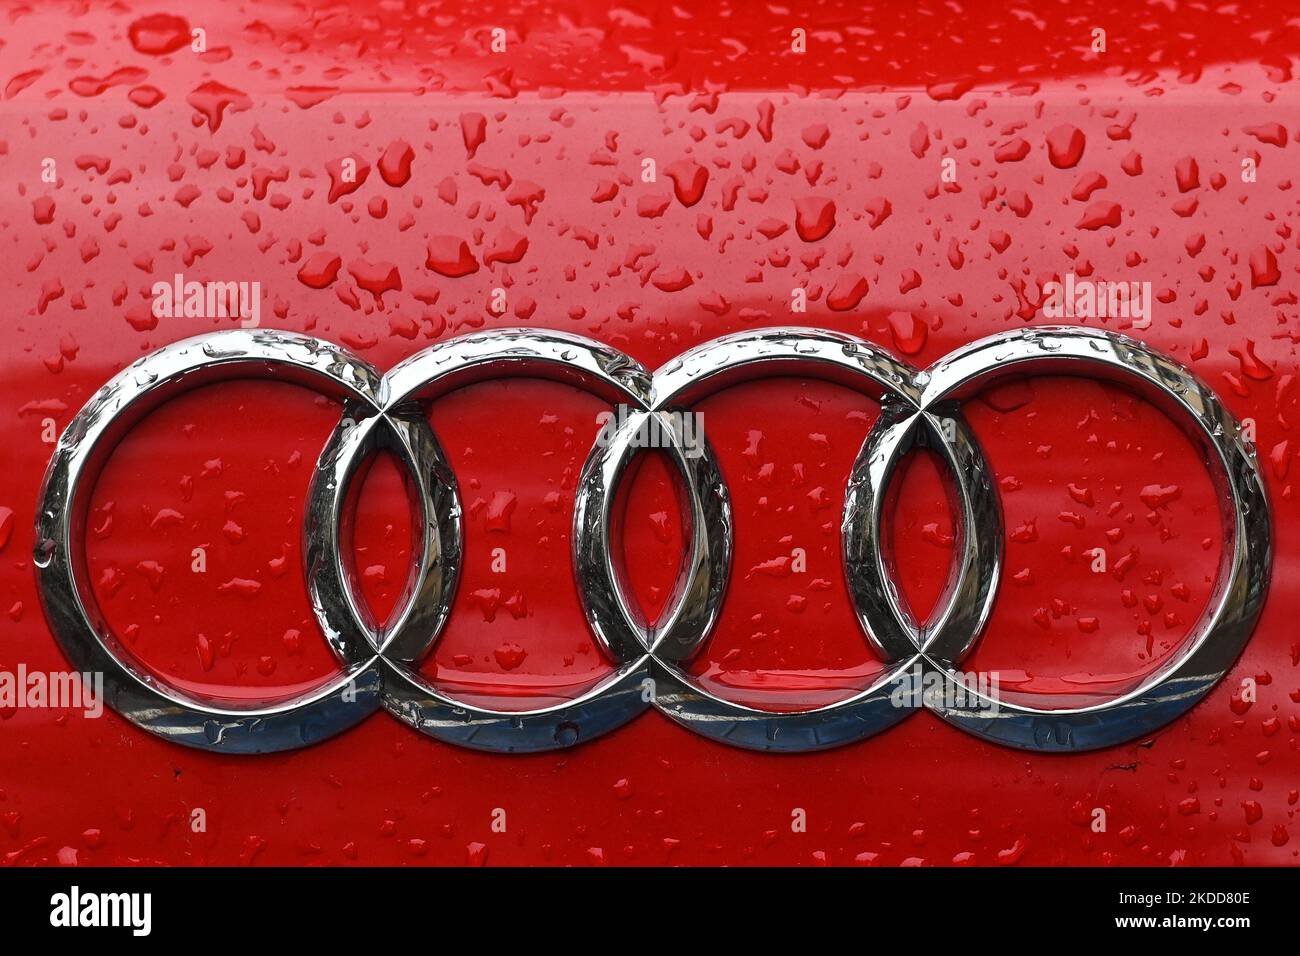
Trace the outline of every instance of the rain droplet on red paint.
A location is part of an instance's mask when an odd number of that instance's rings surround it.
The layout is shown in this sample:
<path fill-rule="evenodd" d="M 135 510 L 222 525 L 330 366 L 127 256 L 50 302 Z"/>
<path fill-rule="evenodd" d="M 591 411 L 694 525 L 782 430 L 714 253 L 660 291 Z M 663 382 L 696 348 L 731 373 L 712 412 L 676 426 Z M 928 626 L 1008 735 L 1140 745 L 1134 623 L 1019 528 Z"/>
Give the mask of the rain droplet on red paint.
<path fill-rule="evenodd" d="M 148 77 L 148 71 L 138 67 L 127 67 L 116 70 L 102 78 L 90 76 L 82 76 L 76 77 L 70 81 L 69 86 L 70 90 L 79 96 L 88 97 L 98 96 L 111 87 L 121 85 L 131 85 L 139 83 Z"/>
<path fill-rule="evenodd" d="M 467 242 L 456 237 L 445 235 L 430 237 L 427 252 L 426 267 L 442 275 L 454 278 L 461 277 L 478 272 L 479 264 L 473 255 Z"/>
<path fill-rule="evenodd" d="M 1085 149 L 1086 141 L 1084 133 L 1076 127 L 1066 124 L 1054 128 L 1047 135 L 1047 145 L 1050 163 L 1057 168 L 1064 169 L 1072 168 L 1079 162 Z"/>
<path fill-rule="evenodd" d="M 1097 230 L 1104 226 L 1115 227 L 1120 226 L 1122 210 L 1118 203 L 1103 200 L 1095 202 L 1088 206 L 1075 227 L 1088 230 Z"/>
<path fill-rule="evenodd" d="M 389 291 L 399 291 L 403 288 L 398 267 L 390 262 L 377 262 L 373 263 L 363 260 L 357 260 L 348 265 L 348 272 L 352 276 L 358 287 L 370 293 L 375 297 L 377 306 L 382 309 L 382 293 Z"/>
<path fill-rule="evenodd" d="M 326 169 L 330 179 L 330 188 L 327 199 L 332 204 L 343 196 L 350 194 L 360 188 L 367 179 L 370 171 L 370 164 L 359 156 L 353 155 L 338 158 L 326 164 Z M 350 160 L 349 173 L 345 177 L 345 163 Z"/>
<path fill-rule="evenodd" d="M 212 132 L 216 132 L 220 127 L 225 111 L 229 108 L 233 113 L 251 109 L 252 101 L 246 94 L 216 81 L 208 81 L 195 88 L 187 97 L 186 102 L 203 116 Z"/>
<path fill-rule="evenodd" d="M 546 195 L 544 188 L 534 182 L 523 180 L 514 183 L 507 195 L 506 200 L 508 204 L 520 207 L 523 212 L 525 225 L 531 224 L 536 213 L 538 205 L 545 199 Z"/>
<path fill-rule="evenodd" d="M 484 143 L 486 136 L 486 118 L 479 112 L 461 114 L 460 122 L 463 140 L 468 158 L 474 158 L 479 146 Z"/>
<path fill-rule="evenodd" d="M 691 285 L 693 280 L 688 271 L 683 268 L 662 270 L 656 273 L 652 283 L 657 288 L 663 291 L 670 292 L 679 291 Z"/>
<path fill-rule="evenodd" d="M 893 340 L 899 351 L 906 355 L 915 355 L 923 349 L 928 337 L 928 330 L 924 322 L 912 313 L 903 311 L 896 311 L 887 316 Z"/>
<path fill-rule="evenodd" d="M 822 197 L 808 197 L 795 201 L 796 210 L 795 227 L 800 238 L 806 242 L 813 242 L 824 238 L 834 228 L 836 208 L 832 200 Z"/>
<path fill-rule="evenodd" d="M 999 163 L 1018 162 L 1024 159 L 1029 153 L 1031 149 L 1030 145 L 1025 139 L 1017 137 L 998 146 L 995 150 L 994 155 L 995 161 Z"/>
<path fill-rule="evenodd" d="M 189 23 L 183 18 L 163 13 L 146 16 L 131 23 L 128 28 L 129 41 L 134 49 L 143 54 L 159 56 L 174 52 L 191 43 L 191 31 Z"/>
<path fill-rule="evenodd" d="M 379 161 L 378 166 L 380 174 L 385 183 L 394 187 L 404 186 L 410 179 L 412 164 L 415 157 L 415 153 L 410 144 L 403 140 L 398 139 L 389 144 Z"/>
<path fill-rule="evenodd" d="M 868 283 L 865 277 L 856 273 L 842 273 L 829 292 L 826 301 L 829 308 L 835 311 L 848 311 L 854 309 L 865 296 L 868 290 Z"/>
<path fill-rule="evenodd" d="M 162 91 L 151 85 L 141 85 L 129 91 L 128 96 L 131 102 L 145 109 L 152 108 L 164 99 L 164 95 Z"/>
<path fill-rule="evenodd" d="M 691 159 L 687 158 L 678 161 L 666 167 L 665 172 L 673 182 L 676 196 L 683 206 L 690 207 L 699 202 L 707 185 L 709 176 L 708 169 Z"/>
<path fill-rule="evenodd" d="M 1180 193 L 1185 193 L 1199 187 L 1199 168 L 1195 159 L 1191 157 L 1183 157 L 1176 162 L 1175 169 L 1177 186 Z"/>
<path fill-rule="evenodd" d="M 303 284 L 315 289 L 322 289 L 334 282 L 341 267 L 341 257 L 329 252 L 318 252 L 312 256 L 300 267 L 297 277 Z"/>
<path fill-rule="evenodd" d="M 1280 278 L 1280 273 L 1275 254 L 1266 246 L 1262 245 L 1255 248 L 1251 253 L 1249 259 L 1249 265 L 1251 272 L 1251 288 L 1276 285 Z"/>
<path fill-rule="evenodd" d="M 973 82 L 968 80 L 958 80 L 928 85 L 926 90 L 931 99 L 938 101 L 957 100 L 974 86 Z"/>
<path fill-rule="evenodd" d="M 526 253 L 529 245 L 528 239 L 524 236 L 507 227 L 497 236 L 485 254 L 483 260 L 484 264 L 490 266 L 497 262 L 508 263 L 515 263 L 520 261 Z"/>
<path fill-rule="evenodd" d="M 1147 506 L 1153 510 L 1169 503 L 1181 497 L 1181 488 L 1177 485 L 1148 484 L 1139 491 L 1139 497 Z"/>

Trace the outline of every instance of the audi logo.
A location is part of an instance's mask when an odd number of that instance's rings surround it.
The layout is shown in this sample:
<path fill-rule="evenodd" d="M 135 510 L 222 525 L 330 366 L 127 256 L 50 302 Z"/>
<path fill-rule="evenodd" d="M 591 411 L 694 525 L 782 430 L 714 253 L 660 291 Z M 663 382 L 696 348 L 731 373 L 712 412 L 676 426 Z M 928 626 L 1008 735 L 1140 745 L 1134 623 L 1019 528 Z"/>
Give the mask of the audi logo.
<path fill-rule="evenodd" d="M 1220 680 L 1244 647 L 1261 610 L 1272 566 L 1269 508 L 1253 447 L 1214 393 L 1180 364 L 1124 336 L 1077 327 L 1041 327 L 984 337 L 920 372 L 864 339 L 822 329 L 777 328 L 723 336 L 692 349 L 651 374 L 630 356 L 590 339 L 546 330 L 510 329 L 471 334 L 428 347 L 383 374 L 341 346 L 282 330 L 234 330 L 203 335 L 167 346 L 139 360 L 105 384 L 68 425 L 49 464 L 37 519 L 35 560 L 44 609 L 54 635 L 76 668 L 104 673 L 108 705 L 139 727 L 177 743 L 224 753 L 260 753 L 298 748 L 344 731 L 382 707 L 424 734 L 454 744 L 495 752 L 535 752 L 565 747 L 605 734 L 652 706 L 696 733 L 727 744 L 764 751 L 795 752 L 835 747 L 878 734 L 910 714 L 890 701 L 895 677 L 920 672 L 956 689 L 958 666 L 974 647 L 990 616 L 1003 562 L 1001 510 L 988 463 L 961 415 L 961 402 L 1002 376 L 1029 373 L 1103 377 L 1128 385 L 1178 421 L 1201 449 L 1215 480 L 1226 535 L 1217 582 L 1203 614 L 1179 652 L 1135 688 L 1112 700 L 1063 710 L 983 698 L 980 691 L 927 695 L 924 704 L 949 723 L 986 740 L 1029 750 L 1067 752 L 1109 746 L 1143 736 L 1186 712 Z M 84 544 L 88 492 L 113 445 L 148 412 L 182 391 L 221 380 L 254 377 L 291 381 L 343 401 L 342 418 L 322 451 L 311 480 L 304 531 L 305 575 L 313 612 L 342 670 L 327 683 L 293 699 L 236 706 L 179 689 L 138 667 L 106 625 L 87 580 Z M 683 667 L 708 641 L 728 585 L 733 534 L 728 489 L 706 436 L 686 436 L 680 424 L 693 402 L 738 382 L 774 375 L 821 378 L 854 388 L 883 406 L 852 468 L 842 518 L 843 572 L 862 631 L 888 666 L 869 686 L 838 703 L 800 712 L 767 711 L 721 699 L 691 681 Z M 600 646 L 617 665 L 607 677 L 573 700 L 522 712 L 486 709 L 446 695 L 420 674 L 417 666 L 437 641 L 455 595 L 462 554 L 462 506 L 457 481 L 420 405 L 464 385 L 507 375 L 564 381 L 632 411 L 588 455 L 576 492 L 571 555 L 586 618 Z M 653 625 L 640 618 L 618 582 L 611 539 L 611 501 L 652 419 L 684 484 L 690 521 L 687 554 L 665 613 Z M 341 553 L 341 524 L 349 489 L 362 464 L 381 448 L 392 452 L 411 477 L 422 522 L 409 583 L 394 618 L 380 627 L 353 593 Z M 959 542 L 945 596 L 924 625 L 905 608 L 881 551 L 885 493 L 903 456 L 921 445 L 941 456 L 953 486 Z"/>

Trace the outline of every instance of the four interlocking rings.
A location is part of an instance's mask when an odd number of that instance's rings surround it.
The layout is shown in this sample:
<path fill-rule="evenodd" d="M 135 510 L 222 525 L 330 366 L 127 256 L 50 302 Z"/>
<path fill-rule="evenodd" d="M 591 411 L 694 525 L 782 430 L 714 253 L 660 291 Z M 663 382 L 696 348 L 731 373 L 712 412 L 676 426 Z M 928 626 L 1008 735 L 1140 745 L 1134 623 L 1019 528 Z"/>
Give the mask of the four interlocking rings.
<path fill-rule="evenodd" d="M 628 355 L 584 337 L 537 330 L 493 330 L 435 344 L 383 374 L 333 343 L 289 332 L 239 330 L 203 335 L 165 347 L 134 363 L 100 389 L 63 433 L 47 473 L 37 524 L 36 562 L 44 607 L 53 632 L 75 667 L 104 673 L 109 705 L 138 726 L 178 743 L 221 752 L 269 752 L 299 747 L 336 734 L 383 707 L 428 736 L 491 752 L 533 752 L 568 746 L 610 731 L 652 705 L 689 729 L 722 742 L 765 751 L 812 751 L 870 737 L 910 714 L 893 699 L 898 675 L 919 669 L 954 689 L 925 702 L 945 720 L 986 740 L 1039 751 L 1073 751 L 1114 745 L 1147 734 L 1188 710 L 1224 675 L 1243 649 L 1262 607 L 1272 565 L 1269 509 L 1253 448 L 1213 392 L 1177 363 L 1128 338 L 1085 328 L 1041 327 L 984 338 L 919 372 L 867 341 L 828 330 L 785 328 L 730 334 L 694 348 L 651 375 Z M 1048 710 L 1021 700 L 982 700 L 956 673 L 989 619 L 1000 575 L 1003 521 L 989 466 L 958 410 L 960 402 L 1003 376 L 1029 373 L 1112 378 L 1136 390 L 1178 420 L 1202 451 L 1216 482 L 1224 528 L 1221 567 L 1207 607 L 1179 651 L 1137 686 L 1113 699 Z M 341 668 L 337 676 L 298 698 L 233 705 L 177 688 L 140 667 L 108 629 L 87 581 L 84 541 L 88 493 L 114 444 L 150 410 L 182 391 L 220 380 L 252 376 L 293 382 L 342 400 L 344 412 L 313 473 L 305 530 L 306 578 L 315 615 Z M 814 377 L 854 388 L 883 407 L 852 468 L 842 520 L 844 574 L 860 625 L 887 667 L 866 687 L 843 701 L 801 712 L 772 712 L 721 699 L 689 679 L 683 667 L 704 645 L 720 613 L 730 570 L 732 522 L 727 488 L 709 442 L 688 449 L 672 414 L 736 382 L 776 375 Z M 421 404 L 470 383 L 505 376 L 545 378 L 572 384 L 632 410 L 608 442 L 596 442 L 580 478 L 574 512 L 573 561 L 586 616 L 600 645 L 616 665 L 610 674 L 575 699 L 528 711 L 491 710 L 445 695 L 418 671 L 449 615 L 461 561 L 461 505 L 456 482 Z M 641 619 L 620 585 L 610 536 L 613 498 L 650 416 L 671 439 L 667 452 L 684 482 L 689 533 L 686 559 L 665 613 L 652 625 Z M 354 593 L 343 556 L 342 521 L 360 466 L 379 448 L 392 451 L 411 476 L 422 522 L 409 578 L 393 618 L 380 627 Z M 960 538 L 946 591 L 928 622 L 915 621 L 890 576 L 881 537 L 886 492 L 903 455 L 921 445 L 940 455 L 949 477 Z"/>

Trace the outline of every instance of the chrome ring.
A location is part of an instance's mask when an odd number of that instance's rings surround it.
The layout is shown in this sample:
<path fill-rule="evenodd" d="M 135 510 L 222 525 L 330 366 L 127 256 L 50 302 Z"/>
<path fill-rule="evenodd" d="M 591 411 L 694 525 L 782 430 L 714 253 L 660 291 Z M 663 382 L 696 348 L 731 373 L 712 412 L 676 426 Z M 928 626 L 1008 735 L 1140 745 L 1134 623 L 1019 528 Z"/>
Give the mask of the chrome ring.
<path fill-rule="evenodd" d="M 571 701 L 539 708 L 507 711 L 476 706 L 441 692 L 411 665 L 412 659 L 380 653 L 384 676 L 384 706 L 395 716 L 429 736 L 476 749 L 505 752 L 533 752 L 569 746 L 612 730 L 644 711 L 649 704 L 643 685 L 650 675 L 647 651 L 626 644 L 604 645 L 615 660 L 615 670 Z M 518 329 L 468 335 L 429 347 L 395 366 L 384 378 L 383 408 L 414 407 L 472 383 L 514 376 L 551 379 L 573 385 L 611 402 L 628 402 L 645 409 L 650 393 L 648 373 L 634 360 L 597 342 L 574 335 Z M 460 507 L 450 471 L 433 483 L 452 510 L 443 515 L 443 537 L 460 542 Z M 424 640 L 416 643 L 424 654 L 433 645 L 450 609 L 452 589 L 444 592 L 445 603 Z M 448 587 L 454 589 L 458 558 L 447 570 Z M 338 522 L 332 524 L 332 547 L 338 548 Z M 418 588 L 406 608 L 415 606 Z"/>
<path fill-rule="evenodd" d="M 246 706 L 222 706 L 174 687 L 140 666 L 107 626 L 87 579 L 84 547 L 87 499 L 109 454 L 131 426 L 172 397 L 204 385 L 235 378 L 270 378 L 292 382 L 343 400 L 368 421 L 378 415 L 381 378 L 373 368 L 341 348 L 315 338 L 282 332 L 236 330 L 199 336 L 170 345 L 138 360 L 104 385 L 71 422 L 60 439 L 45 478 L 38 515 L 34 557 L 43 607 L 52 631 L 71 663 L 81 671 L 103 672 L 108 704 L 132 723 L 169 740 L 199 748 L 236 753 L 265 752 L 300 747 L 347 729 L 379 709 L 381 683 L 373 652 L 367 651 L 359 634 L 343 630 L 334 644 L 344 670 L 317 688 L 289 700 L 254 701 Z"/>
<path fill-rule="evenodd" d="M 1267 497 L 1253 448 L 1232 416 L 1204 383 L 1171 359 L 1125 336 L 1077 327 L 1041 327 L 985 338 L 944 358 L 929 369 L 921 401 L 924 410 L 967 397 L 1003 377 L 1023 373 L 1078 375 L 1082 372 L 1133 387 L 1176 420 L 1201 449 L 1214 479 L 1224 523 L 1224 551 L 1213 597 L 1181 651 L 1138 686 L 1113 701 L 1050 711 L 1001 698 L 994 703 L 967 688 L 966 705 L 935 708 L 947 721 L 985 739 L 1026 749 L 1053 751 L 1090 750 L 1132 740 L 1165 725 L 1190 709 L 1223 677 L 1243 650 L 1263 607 L 1271 570 L 1271 527 Z M 950 667 L 940 656 L 929 660 L 951 685 Z"/>
<path fill-rule="evenodd" d="M 681 409 L 730 386 L 765 374 L 810 377 L 845 385 L 881 403 L 891 399 L 916 411 L 920 397 L 911 367 L 864 340 L 833 332 L 811 329 L 780 328 L 738 333 L 718 338 L 684 354 L 655 373 L 655 410 Z M 656 654 L 656 707 L 677 722 L 706 737 L 746 748 L 767 751 L 805 751 L 833 747 L 868 737 L 902 720 L 908 713 L 891 702 L 895 677 L 915 661 L 916 649 L 895 658 L 885 656 L 889 665 L 871 684 L 846 700 L 810 710 L 773 712 L 725 700 L 692 682 L 675 661 Z M 865 626 L 873 615 L 860 615 Z M 845 576 L 853 577 L 848 564 Z"/>

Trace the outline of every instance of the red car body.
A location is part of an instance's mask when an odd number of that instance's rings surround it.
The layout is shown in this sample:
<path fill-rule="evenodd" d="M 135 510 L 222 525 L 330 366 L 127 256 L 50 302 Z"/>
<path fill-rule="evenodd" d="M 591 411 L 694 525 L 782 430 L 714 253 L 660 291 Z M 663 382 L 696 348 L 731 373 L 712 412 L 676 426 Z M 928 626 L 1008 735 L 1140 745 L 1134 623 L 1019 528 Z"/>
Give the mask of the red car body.
<path fill-rule="evenodd" d="M 1132 335 L 1192 368 L 1241 420 L 1252 420 L 1274 516 L 1274 576 L 1264 613 L 1238 665 L 1187 716 L 1133 744 L 1073 755 L 1025 753 L 979 741 L 923 711 L 868 741 L 805 756 L 750 753 L 700 738 L 655 712 L 572 750 L 528 756 L 484 754 L 432 741 L 381 712 L 343 735 L 298 751 L 248 758 L 169 745 L 118 717 L 23 708 L 0 711 L 0 861 L 12 864 L 1290 864 L 1300 850 L 1300 687 L 1295 522 L 1298 132 L 1295 69 L 1300 8 L 922 3 L 898 6 L 471 4 L 269 2 L 169 7 L 7 2 L 0 11 L 0 245 L 6 302 L 0 371 L 0 669 L 67 669 L 40 609 L 30 538 L 50 441 L 105 381 L 153 348 L 240 323 L 236 318 L 155 315 L 153 284 L 174 279 L 261 282 L 261 325 L 327 337 L 384 369 L 425 346 L 468 331 L 520 325 L 580 333 L 621 348 L 651 368 L 722 333 L 778 325 L 818 326 L 864 336 L 919 368 L 987 334 L 1045 323 L 1040 287 L 1065 275 L 1152 283 L 1150 318 L 1067 319 Z M 1216 497 L 1206 466 L 1175 424 L 1126 390 L 1084 379 L 1039 378 L 994 389 L 963 407 L 994 468 L 1006 520 L 1005 580 L 972 664 L 1029 693 L 1121 684 L 1175 654 L 1210 594 L 1222 539 Z M 304 494 L 339 407 L 286 383 L 237 382 L 195 390 L 160 409 L 124 437 L 94 490 L 87 553 L 96 598 L 142 665 L 184 686 L 237 698 L 301 688 L 333 672 L 300 572 Z M 879 409 L 836 384 L 765 378 L 700 403 L 735 505 L 735 555 L 723 617 L 692 672 L 717 693 L 792 708 L 843 698 L 881 668 L 856 623 L 841 572 L 839 522 L 848 470 Z M 574 485 L 605 405 L 561 384 L 514 380 L 476 385 L 435 402 L 431 419 L 458 477 L 465 510 L 465 565 L 451 619 L 423 671 L 456 694 L 515 703 L 568 696 L 609 669 L 583 619 L 569 558 Z M 946 580 L 955 532 L 940 468 L 919 454 L 900 478 L 892 526 L 902 590 L 923 611 Z M 684 548 L 671 469 L 650 454 L 629 488 L 623 550 L 631 588 L 650 613 L 661 607 Z M 411 521 L 399 470 L 383 459 L 368 473 L 356 516 L 356 560 L 366 600 L 386 614 L 405 580 Z M 1122 573 L 1093 574 L 1083 552 L 1100 544 L 1129 556 Z M 806 549 L 808 573 L 791 573 L 791 548 Z M 206 549 L 207 573 L 191 573 L 193 548 Z"/>

